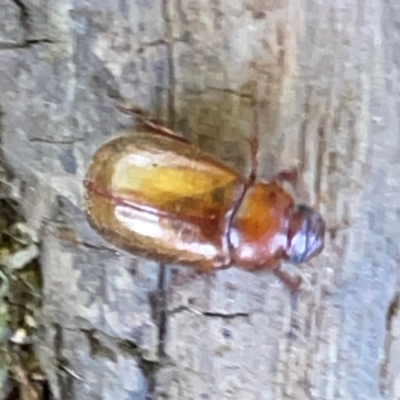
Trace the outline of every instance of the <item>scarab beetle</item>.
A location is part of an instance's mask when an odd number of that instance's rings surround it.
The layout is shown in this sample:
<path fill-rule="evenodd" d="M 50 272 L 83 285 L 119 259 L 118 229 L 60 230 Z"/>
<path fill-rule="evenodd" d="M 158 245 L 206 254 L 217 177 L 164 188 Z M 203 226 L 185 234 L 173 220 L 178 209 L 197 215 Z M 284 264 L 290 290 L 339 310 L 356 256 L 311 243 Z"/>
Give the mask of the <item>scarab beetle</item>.
<path fill-rule="evenodd" d="M 265 183 L 247 179 L 169 130 L 150 124 L 156 132 L 132 131 L 125 135 L 108 141 L 97 150 L 88 169 L 85 181 L 88 222 L 100 235 L 118 247 L 133 253 L 168 263 L 177 263 L 197 268 L 200 272 L 209 272 L 235 265 L 250 270 L 272 269 L 291 285 L 279 268 L 281 259 L 296 264 L 302 263 L 319 254 L 324 246 L 325 223 L 320 213 L 305 205 L 296 205 L 291 197 L 276 180 Z"/>

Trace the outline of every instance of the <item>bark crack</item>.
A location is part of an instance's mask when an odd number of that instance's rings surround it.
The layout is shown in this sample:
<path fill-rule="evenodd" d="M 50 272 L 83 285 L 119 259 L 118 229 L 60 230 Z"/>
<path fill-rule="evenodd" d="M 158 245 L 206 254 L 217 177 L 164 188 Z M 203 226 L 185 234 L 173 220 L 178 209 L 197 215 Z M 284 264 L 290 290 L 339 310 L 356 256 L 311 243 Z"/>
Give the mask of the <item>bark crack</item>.
<path fill-rule="evenodd" d="M 0 42 L 0 51 L 3 50 L 24 49 L 28 49 L 32 48 L 37 45 L 44 44 L 54 44 L 55 42 L 49 39 L 43 38 L 44 39 L 26 40 L 21 43 Z"/>
<path fill-rule="evenodd" d="M 54 43 L 53 41 L 47 38 L 43 38 L 29 39 L 32 33 L 31 17 L 28 6 L 21 0 L 12 0 L 21 12 L 19 17 L 20 23 L 23 29 L 23 39 L 21 43 L 4 42 L 0 42 L 0 50 L 21 49 L 28 49 L 33 47 L 34 45 L 46 43 Z"/>
<path fill-rule="evenodd" d="M 28 11 L 28 7 L 20 0 L 13 0 L 15 4 L 20 10 L 20 20 L 21 24 L 24 29 L 25 33 L 25 37 L 26 36 L 30 33 L 30 20 L 29 22 L 30 16 Z"/>
<path fill-rule="evenodd" d="M 160 367 L 161 363 L 158 361 L 152 361 L 145 358 L 141 349 L 136 343 L 130 340 L 121 340 L 110 336 L 103 333 L 99 334 L 98 330 L 84 330 L 80 330 L 86 335 L 89 341 L 92 356 L 99 356 L 107 358 L 113 362 L 117 362 L 116 353 L 116 349 L 135 359 L 138 366 L 147 380 L 148 388 L 147 397 L 145 398 L 151 399 L 153 398 L 156 385 L 156 374 Z"/>
<path fill-rule="evenodd" d="M 208 312 L 203 312 L 202 314 L 207 317 L 217 318 L 228 319 L 243 318 L 247 318 L 251 315 L 250 314 L 245 312 L 229 313 Z"/>
<path fill-rule="evenodd" d="M 390 303 L 386 313 L 386 335 L 383 346 L 383 355 L 382 360 L 380 365 L 379 382 L 379 388 L 381 395 L 386 396 L 390 393 L 388 393 L 390 386 L 390 375 L 388 369 L 390 362 L 390 349 L 394 338 L 392 332 L 395 319 L 399 317 L 400 303 L 400 293 L 396 293 L 394 297 Z"/>
<path fill-rule="evenodd" d="M 174 58 L 173 28 L 172 19 L 170 14 L 170 10 L 171 4 L 170 0 L 162 0 L 162 11 L 166 26 L 166 45 L 168 61 L 169 81 L 169 86 L 167 103 L 169 116 L 169 125 L 172 129 L 176 129 L 175 95 L 176 87 L 175 77 Z"/>
<path fill-rule="evenodd" d="M 69 368 L 69 360 L 62 355 L 64 345 L 63 328 L 58 324 L 54 324 L 53 327 L 55 331 L 54 341 L 53 343 L 55 355 L 55 359 L 57 366 L 58 372 L 57 376 L 58 382 L 58 386 L 60 393 L 62 399 L 68 400 L 73 398 L 74 386 L 74 380 L 77 379 L 74 372 Z"/>
<path fill-rule="evenodd" d="M 165 22 L 166 30 L 166 39 L 162 41 L 165 43 L 167 52 L 168 74 L 169 88 L 168 90 L 167 105 L 169 125 L 173 130 L 176 128 L 175 97 L 175 78 L 173 42 L 173 30 L 170 12 L 171 3 L 170 0 L 162 0 L 162 10 L 163 18 Z M 160 361 L 166 358 L 165 343 L 167 332 L 167 296 L 166 291 L 167 281 L 166 277 L 167 267 L 163 264 L 160 263 L 158 279 L 158 291 L 159 293 L 156 310 L 159 333 L 158 338 L 158 353 Z M 151 368 L 146 376 L 149 383 L 149 392 L 148 397 L 153 399 L 156 383 L 156 370 Z M 144 372 L 145 365 L 142 366 Z"/>
<path fill-rule="evenodd" d="M 247 312 L 226 313 L 207 311 L 200 310 L 196 308 L 190 306 L 184 305 L 180 305 L 167 313 L 168 316 L 185 312 L 191 312 L 195 314 L 207 317 L 216 318 L 228 319 L 243 318 L 248 318 L 251 314 Z"/>
<path fill-rule="evenodd" d="M 158 341 L 159 339 L 158 348 L 158 353 L 160 358 L 165 357 L 165 340 L 167 328 L 167 301 L 166 288 L 167 284 L 166 279 L 166 267 L 164 264 L 160 264 L 158 282 L 158 317 L 158 326 L 159 330 Z"/>
<path fill-rule="evenodd" d="M 79 138 L 68 140 L 59 140 L 47 139 L 38 137 L 34 137 L 29 140 L 32 143 L 42 143 L 54 145 L 68 145 L 75 144 L 81 142 L 85 142 L 85 139 L 83 138 Z"/>

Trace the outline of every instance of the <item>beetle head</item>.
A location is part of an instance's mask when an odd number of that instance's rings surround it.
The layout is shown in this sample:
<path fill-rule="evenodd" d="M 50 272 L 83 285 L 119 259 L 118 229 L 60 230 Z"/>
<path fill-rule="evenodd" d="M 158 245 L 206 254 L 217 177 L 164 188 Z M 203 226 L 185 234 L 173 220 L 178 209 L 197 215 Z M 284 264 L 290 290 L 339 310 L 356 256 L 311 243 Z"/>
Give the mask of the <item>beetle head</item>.
<path fill-rule="evenodd" d="M 295 264 L 298 264 L 307 261 L 311 258 L 320 254 L 324 246 L 325 227 L 325 223 L 320 213 L 305 205 L 301 204 L 296 206 L 294 213 L 293 213 L 289 224 L 288 241 L 288 248 L 286 252 L 289 261 Z"/>

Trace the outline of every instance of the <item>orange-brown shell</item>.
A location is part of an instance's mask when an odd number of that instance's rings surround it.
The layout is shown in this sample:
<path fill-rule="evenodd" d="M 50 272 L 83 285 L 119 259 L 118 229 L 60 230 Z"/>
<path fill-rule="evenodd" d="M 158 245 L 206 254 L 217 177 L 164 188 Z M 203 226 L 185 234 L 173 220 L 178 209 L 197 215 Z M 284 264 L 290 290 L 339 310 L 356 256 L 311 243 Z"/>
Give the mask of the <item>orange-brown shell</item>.
<path fill-rule="evenodd" d="M 131 252 L 157 259 L 166 262 L 175 262 L 194 266 L 205 272 L 231 264 L 228 233 L 233 210 L 243 196 L 245 185 L 244 179 L 234 171 L 215 160 L 195 147 L 172 138 L 145 132 L 131 132 L 127 135 L 111 140 L 98 149 L 88 170 L 85 182 L 88 220 L 92 227 L 105 238 L 117 246 Z"/>
<path fill-rule="evenodd" d="M 272 181 L 273 182 L 256 184 L 248 189 L 242 203 L 233 219 L 230 232 L 230 240 L 232 244 L 232 252 L 233 262 L 242 267 L 250 270 L 257 269 L 273 268 L 285 256 L 285 252 L 289 246 L 288 239 L 288 231 L 290 220 L 294 206 L 293 198 L 276 182 Z"/>

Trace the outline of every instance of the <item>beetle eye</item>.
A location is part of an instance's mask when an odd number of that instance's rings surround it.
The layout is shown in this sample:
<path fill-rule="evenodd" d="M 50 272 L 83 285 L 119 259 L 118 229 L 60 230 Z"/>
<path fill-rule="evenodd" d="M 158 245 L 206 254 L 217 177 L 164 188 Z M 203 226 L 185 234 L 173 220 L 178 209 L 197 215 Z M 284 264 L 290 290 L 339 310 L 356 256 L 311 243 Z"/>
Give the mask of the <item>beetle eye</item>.
<path fill-rule="evenodd" d="M 290 262 L 297 264 L 304 262 L 317 255 L 321 252 L 324 246 L 325 227 L 325 223 L 320 213 L 305 205 L 298 205 L 291 219 L 289 229 L 288 238 L 289 244 L 287 254 L 287 256 Z"/>

